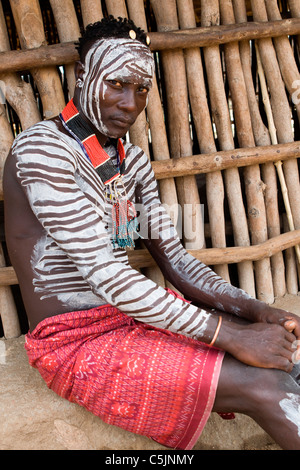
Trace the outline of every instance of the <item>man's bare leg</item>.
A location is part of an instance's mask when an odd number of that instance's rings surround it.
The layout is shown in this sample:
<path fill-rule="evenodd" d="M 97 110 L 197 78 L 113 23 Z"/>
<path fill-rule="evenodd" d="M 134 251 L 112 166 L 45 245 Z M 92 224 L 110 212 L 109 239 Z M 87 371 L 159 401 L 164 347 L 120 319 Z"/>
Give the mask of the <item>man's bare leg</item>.
<path fill-rule="evenodd" d="M 213 411 L 220 412 L 235 412 L 248 415 L 262 427 L 274 440 L 283 450 L 300 450 L 300 387 L 294 378 L 287 373 L 279 370 L 259 368 L 248 366 L 238 361 L 229 355 L 225 355 L 221 372 Z"/>

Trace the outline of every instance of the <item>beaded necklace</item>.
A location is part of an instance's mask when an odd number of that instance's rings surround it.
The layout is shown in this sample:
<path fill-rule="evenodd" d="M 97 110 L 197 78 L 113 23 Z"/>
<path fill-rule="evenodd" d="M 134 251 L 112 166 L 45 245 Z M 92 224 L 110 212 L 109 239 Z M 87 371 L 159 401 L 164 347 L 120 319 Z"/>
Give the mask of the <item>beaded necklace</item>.
<path fill-rule="evenodd" d="M 114 247 L 117 245 L 122 248 L 134 248 L 134 233 L 137 229 L 137 215 L 133 204 L 128 200 L 125 188 L 122 179 L 122 174 L 124 170 L 126 156 L 124 147 L 121 139 L 118 139 L 117 148 L 118 168 L 114 165 L 109 156 L 101 146 L 94 132 L 90 126 L 80 115 L 72 99 L 71 99 L 59 116 L 64 126 L 80 145 L 86 157 L 91 163 L 104 184 L 110 191 L 106 191 L 106 197 L 113 201 L 112 210 L 112 219 L 113 225 L 112 242 Z"/>

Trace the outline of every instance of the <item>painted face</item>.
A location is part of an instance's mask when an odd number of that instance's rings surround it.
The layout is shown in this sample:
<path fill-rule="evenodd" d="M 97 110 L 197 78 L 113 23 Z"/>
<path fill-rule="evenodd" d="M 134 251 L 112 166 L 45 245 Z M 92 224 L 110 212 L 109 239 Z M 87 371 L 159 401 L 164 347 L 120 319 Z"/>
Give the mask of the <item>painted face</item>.
<path fill-rule="evenodd" d="M 138 41 L 125 39 L 105 39 L 96 42 L 94 46 L 87 53 L 84 66 L 83 85 L 80 96 L 81 109 L 99 132 L 107 137 L 122 137 L 127 131 L 147 104 L 148 92 L 151 88 L 154 69 L 154 63 L 150 49 Z"/>

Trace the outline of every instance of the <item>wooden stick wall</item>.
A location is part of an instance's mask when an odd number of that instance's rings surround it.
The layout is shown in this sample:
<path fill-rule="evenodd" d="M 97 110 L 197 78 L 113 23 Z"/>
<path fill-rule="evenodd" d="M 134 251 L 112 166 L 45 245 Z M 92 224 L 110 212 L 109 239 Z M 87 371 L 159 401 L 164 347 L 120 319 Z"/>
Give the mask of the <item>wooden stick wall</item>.
<path fill-rule="evenodd" d="M 131 18 L 150 34 L 158 71 L 146 112 L 141 115 L 130 132 L 131 141 L 143 148 L 151 159 L 159 184 L 162 202 L 166 205 L 175 224 L 183 222 L 182 238 L 186 248 L 229 282 L 241 287 L 255 297 L 270 303 L 287 292 L 297 294 L 299 289 L 299 260 L 296 255 L 300 241 L 300 191 L 298 161 L 300 153 L 300 79 L 299 72 L 300 0 L 284 2 L 273 0 L 142 0 L 52 0 L 41 2 L 37 0 L 5 0 L 0 7 L 0 84 L 5 93 L 5 99 L 0 105 L 0 184 L 4 162 L 15 135 L 42 119 L 48 119 L 58 114 L 74 91 L 73 62 L 78 58 L 74 43 L 80 34 L 80 28 L 109 14 Z M 0 274 L 0 314 L 5 338 L 20 335 L 18 314 L 10 288 L 17 280 L 5 254 L 4 240 Z M 143 248 L 129 255 L 132 265 L 162 285 L 168 286 L 160 271 Z M 184 212 L 179 218 L 178 203 Z"/>

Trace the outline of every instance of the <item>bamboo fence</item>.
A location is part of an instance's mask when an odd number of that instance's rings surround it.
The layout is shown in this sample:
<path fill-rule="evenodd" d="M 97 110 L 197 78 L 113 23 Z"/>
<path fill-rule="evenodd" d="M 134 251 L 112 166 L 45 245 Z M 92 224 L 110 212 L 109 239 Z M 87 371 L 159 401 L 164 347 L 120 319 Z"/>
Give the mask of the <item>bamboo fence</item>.
<path fill-rule="evenodd" d="M 275 298 L 289 293 L 298 294 L 300 268 L 300 191 L 298 159 L 300 155 L 300 77 L 299 73 L 300 49 L 300 0 L 164 0 L 65 0 L 4 0 L 0 6 L 0 84 L 4 98 L 0 104 L 0 196 L 2 201 L 2 170 L 9 148 L 17 134 L 42 119 L 48 119 L 58 114 L 74 93 L 74 63 L 78 58 L 74 43 L 79 37 L 81 28 L 109 14 L 130 18 L 149 33 L 157 71 L 146 111 L 140 116 L 130 132 L 131 141 L 145 150 L 149 156 L 159 185 L 161 198 L 176 226 L 182 224 L 182 240 L 187 250 L 215 270 L 220 276 L 254 296 L 271 304 Z M 5 240 L 3 236 L 0 251 L 0 312 L 3 334 L 7 338 L 19 336 L 23 330 L 20 326 L 23 313 L 16 305 L 18 280 L 6 254 Z M 169 286 L 150 254 L 142 246 L 130 254 L 130 264 L 161 285 Z"/>

